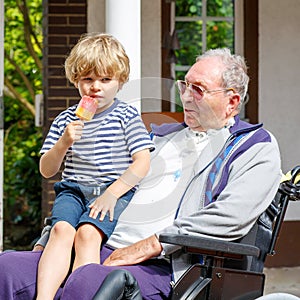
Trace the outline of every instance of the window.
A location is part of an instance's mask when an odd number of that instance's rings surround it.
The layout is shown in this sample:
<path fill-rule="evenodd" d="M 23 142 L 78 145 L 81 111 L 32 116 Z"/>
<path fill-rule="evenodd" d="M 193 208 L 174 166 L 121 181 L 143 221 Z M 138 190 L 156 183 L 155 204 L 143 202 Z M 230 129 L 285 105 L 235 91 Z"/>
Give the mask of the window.
<path fill-rule="evenodd" d="M 176 79 L 183 79 L 187 71 L 194 62 L 196 57 L 208 49 L 212 49 L 220 47 L 226 47 L 230 48 L 232 52 L 235 52 L 235 11 L 234 0 L 177 0 L 172 2 L 171 11 L 171 18 L 173 18 L 173 28 L 171 28 L 172 35 L 171 36 L 172 50 L 169 58 L 172 65 L 171 72 L 172 77 Z M 171 98 L 176 99 L 171 110 L 174 111 L 181 111 L 181 107 L 179 97 L 175 95 L 175 89 L 173 89 Z"/>

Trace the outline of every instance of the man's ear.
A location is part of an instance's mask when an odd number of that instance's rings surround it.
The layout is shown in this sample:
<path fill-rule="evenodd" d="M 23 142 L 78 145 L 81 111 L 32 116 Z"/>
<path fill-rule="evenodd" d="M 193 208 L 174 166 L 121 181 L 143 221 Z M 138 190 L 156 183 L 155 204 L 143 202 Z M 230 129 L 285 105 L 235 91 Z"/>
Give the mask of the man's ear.
<path fill-rule="evenodd" d="M 232 116 L 233 112 L 239 111 L 238 110 L 238 109 L 240 102 L 241 98 L 239 94 L 235 93 L 231 94 L 233 95 L 230 95 L 228 104 L 227 109 L 228 116 Z"/>

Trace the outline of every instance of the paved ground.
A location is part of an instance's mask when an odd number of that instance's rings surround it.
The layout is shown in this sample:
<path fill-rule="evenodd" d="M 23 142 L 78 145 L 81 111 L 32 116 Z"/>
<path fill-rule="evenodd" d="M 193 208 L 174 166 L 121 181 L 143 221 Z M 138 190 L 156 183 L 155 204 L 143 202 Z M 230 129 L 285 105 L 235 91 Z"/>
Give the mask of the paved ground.
<path fill-rule="evenodd" d="M 300 297 L 300 267 L 288 268 L 282 267 L 284 268 L 265 268 L 264 272 L 266 276 L 266 278 L 264 294 L 278 293 L 279 292 L 291 294 Z"/>

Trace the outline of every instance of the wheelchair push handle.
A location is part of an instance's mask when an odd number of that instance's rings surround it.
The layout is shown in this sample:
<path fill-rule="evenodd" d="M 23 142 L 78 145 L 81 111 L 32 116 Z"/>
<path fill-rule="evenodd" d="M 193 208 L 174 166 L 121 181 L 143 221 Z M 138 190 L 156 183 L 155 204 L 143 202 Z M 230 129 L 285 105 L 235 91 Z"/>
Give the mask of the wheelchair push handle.
<path fill-rule="evenodd" d="M 295 167 L 291 170 L 291 179 L 290 181 L 294 184 L 295 184 L 300 180 L 300 176 L 297 181 L 297 178 L 300 173 L 300 166 L 297 166 Z"/>

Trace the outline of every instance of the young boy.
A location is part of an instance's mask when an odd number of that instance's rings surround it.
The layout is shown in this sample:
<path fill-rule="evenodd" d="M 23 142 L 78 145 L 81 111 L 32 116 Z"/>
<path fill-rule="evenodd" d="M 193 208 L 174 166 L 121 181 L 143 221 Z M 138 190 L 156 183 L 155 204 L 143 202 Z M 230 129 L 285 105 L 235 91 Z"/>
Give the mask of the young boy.
<path fill-rule="evenodd" d="M 61 181 L 56 183 L 54 187 L 56 196 L 52 212 L 52 227 L 50 238 L 39 262 L 38 272 L 37 299 L 53 299 L 57 290 L 67 275 L 71 264 L 71 255 L 73 244 L 75 249 L 75 258 L 72 270 L 89 263 L 100 263 L 99 256 L 101 243 L 109 237 L 115 227 L 117 219 L 132 197 L 136 185 L 148 172 L 150 165 L 150 150 L 155 149 L 136 109 L 115 98 L 117 93 L 128 79 L 129 75 L 129 60 L 121 44 L 113 36 L 106 34 L 90 34 L 82 37 L 72 50 L 65 63 L 66 78 L 78 89 L 81 96 L 88 96 L 97 100 L 98 104 L 96 112 L 92 120 L 84 122 L 77 117 L 75 113 L 77 105 L 68 108 L 57 116 L 52 125 L 41 150 L 40 171 L 43 176 L 47 178 L 54 176 L 59 170 L 64 158 L 65 164 Z"/>

